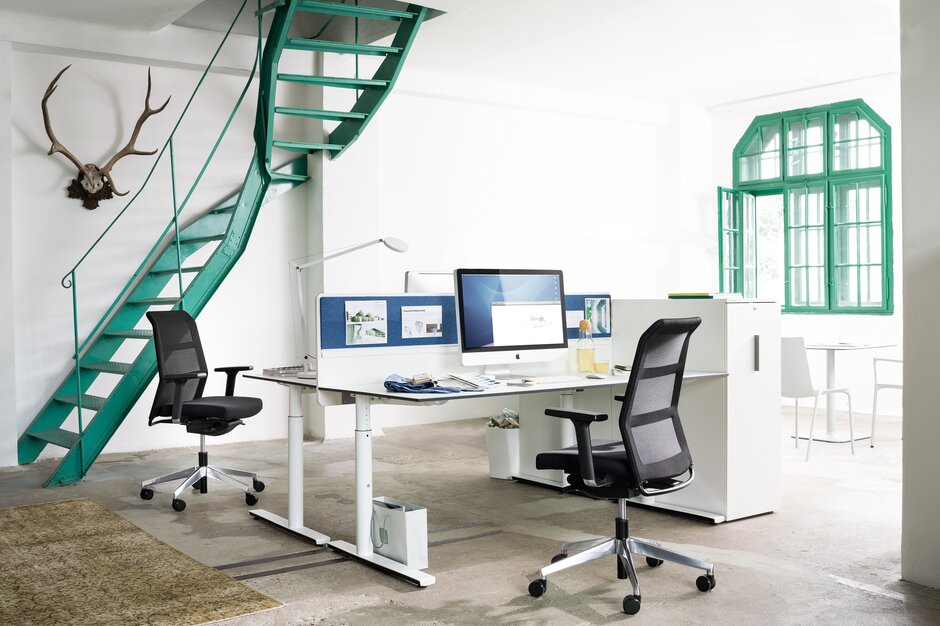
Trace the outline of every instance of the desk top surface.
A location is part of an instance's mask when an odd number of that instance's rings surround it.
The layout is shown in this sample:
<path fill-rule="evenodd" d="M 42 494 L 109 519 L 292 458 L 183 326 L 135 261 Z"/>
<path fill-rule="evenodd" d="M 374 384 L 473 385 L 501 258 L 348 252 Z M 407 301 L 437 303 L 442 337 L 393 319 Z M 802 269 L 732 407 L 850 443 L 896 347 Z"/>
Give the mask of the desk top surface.
<path fill-rule="evenodd" d="M 620 375 L 611 375 L 601 379 L 586 378 L 582 375 L 572 374 L 567 375 L 569 379 L 564 381 L 540 382 L 533 385 L 521 385 L 502 383 L 484 390 L 447 393 L 404 393 L 387 391 L 383 382 L 367 383 L 354 383 L 347 385 L 318 386 L 316 379 L 304 379 L 288 376 L 269 376 L 254 374 L 243 374 L 244 378 L 249 378 L 319 390 L 346 393 L 414 403 L 439 402 L 463 399 L 571 390 L 578 389 L 614 387 L 627 384 L 628 372 Z M 727 372 L 707 372 L 686 370 L 683 378 L 687 381 L 701 379 L 727 377 Z"/>
<path fill-rule="evenodd" d="M 847 350 L 870 349 L 892 347 L 896 345 L 895 343 L 886 343 L 848 342 L 815 341 L 805 344 L 806 349 L 823 350 Z"/>

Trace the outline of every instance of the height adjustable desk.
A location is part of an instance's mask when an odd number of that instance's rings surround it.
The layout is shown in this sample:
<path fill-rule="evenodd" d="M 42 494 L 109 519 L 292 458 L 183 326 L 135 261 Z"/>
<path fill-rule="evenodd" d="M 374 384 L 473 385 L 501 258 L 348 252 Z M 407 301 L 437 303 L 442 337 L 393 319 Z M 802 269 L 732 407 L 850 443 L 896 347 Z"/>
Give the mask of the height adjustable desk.
<path fill-rule="evenodd" d="M 399 393 L 387 391 L 382 383 L 323 386 L 319 391 L 339 393 L 349 402 L 355 402 L 356 410 L 355 451 L 356 483 L 356 544 L 334 539 L 327 544 L 331 548 L 421 587 L 434 584 L 435 577 L 374 553 L 371 540 L 371 523 L 373 490 L 371 406 L 376 403 L 401 403 L 422 404 L 464 400 L 483 397 L 541 394 L 554 395 L 559 400 L 554 405 L 573 409 L 575 392 L 586 389 L 615 387 L 622 390 L 627 382 L 627 376 L 610 376 L 604 379 L 589 379 L 565 372 L 568 381 L 541 383 L 531 386 L 519 386 L 503 384 L 481 391 L 440 394 L 436 393 Z M 685 381 L 722 377 L 724 373 L 685 371 Z"/>
<path fill-rule="evenodd" d="M 373 485 L 372 406 L 378 404 L 423 405 L 500 396 L 518 396 L 522 413 L 522 437 L 543 430 L 535 417 L 541 404 L 572 408 L 587 396 L 606 396 L 610 420 L 594 426 L 615 424 L 619 405 L 614 406 L 613 396 L 626 386 L 627 375 L 589 379 L 569 373 L 564 381 L 553 380 L 574 362 L 574 355 L 555 370 L 530 371 L 549 379 L 533 386 L 500 385 L 483 391 L 440 394 L 397 393 L 386 391 L 383 382 L 387 374 L 425 372 L 436 374 L 462 370 L 455 341 L 446 334 L 453 315 L 453 296 L 395 296 L 320 296 L 318 303 L 318 380 L 251 376 L 286 386 L 291 395 L 289 442 L 289 519 L 257 510 L 251 514 L 297 533 L 383 571 L 424 588 L 436 582 L 434 576 L 373 553 L 371 538 Z M 777 503 L 779 482 L 779 318 L 764 319 L 774 308 L 741 303 L 734 305 L 718 301 L 614 301 L 612 326 L 617 334 L 604 345 L 611 362 L 631 364 L 637 336 L 657 318 L 700 315 L 704 324 L 692 338 L 682 397 L 692 401 L 682 419 L 696 463 L 697 479 L 689 500 L 658 505 L 665 509 L 712 512 L 717 522 L 772 511 Z M 355 404 L 355 543 L 333 539 L 303 526 L 302 455 L 303 430 L 300 415 L 300 393 L 315 390 L 321 406 Z M 382 327 L 388 336 L 396 332 L 402 320 L 394 318 L 398 309 L 418 305 L 442 306 L 445 332 L 440 337 L 401 342 L 392 337 L 366 345 L 351 346 L 358 339 L 348 326 L 374 327 L 376 323 L 345 322 L 347 328 L 325 332 L 321 325 L 359 311 L 369 308 L 388 320 Z M 568 445 L 564 440 L 548 441 L 537 452 Z M 762 398 L 761 405 L 739 399 L 747 387 L 749 395 Z"/>

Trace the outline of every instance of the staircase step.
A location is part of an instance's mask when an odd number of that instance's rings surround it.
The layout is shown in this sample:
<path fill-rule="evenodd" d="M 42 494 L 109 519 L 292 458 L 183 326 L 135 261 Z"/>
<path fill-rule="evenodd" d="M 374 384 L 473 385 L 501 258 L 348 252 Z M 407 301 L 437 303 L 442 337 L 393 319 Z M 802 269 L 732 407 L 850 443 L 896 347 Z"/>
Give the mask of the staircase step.
<path fill-rule="evenodd" d="M 98 362 L 82 364 L 82 368 L 106 373 L 125 375 L 131 370 L 133 364 L 113 361 L 100 361 Z"/>
<path fill-rule="evenodd" d="M 107 336 L 116 337 L 136 339 L 146 339 L 148 340 L 153 338 L 152 330 L 138 329 L 128 329 L 126 330 L 106 330 L 102 333 Z"/>
<path fill-rule="evenodd" d="M 58 428 L 51 428 L 28 433 L 30 436 L 67 449 L 73 448 L 79 442 L 79 434 Z"/>
<path fill-rule="evenodd" d="M 177 304 L 181 300 L 177 297 L 154 297 L 150 298 L 145 298 L 129 299 L 127 303 L 131 304 L 161 305 L 170 304 Z"/>
<path fill-rule="evenodd" d="M 277 181 L 282 180 L 282 181 L 305 182 L 311 179 L 306 175 L 300 175 L 296 174 L 284 173 L 272 172 L 271 177 L 272 181 Z"/>
<path fill-rule="evenodd" d="M 401 20 L 414 19 L 417 14 L 410 12 L 368 7 L 364 7 L 312 0 L 302 0 L 297 6 L 297 10 L 325 14 L 384 20 Z"/>
<path fill-rule="evenodd" d="M 161 275 L 176 274 L 178 270 L 175 268 L 169 268 L 167 269 L 155 270 L 151 270 L 148 274 L 155 275 Z M 181 268 L 182 273 L 197 273 L 202 270 L 204 266 L 194 266 L 192 267 L 185 267 Z"/>
<path fill-rule="evenodd" d="M 292 141 L 274 140 L 272 143 L 273 146 L 278 148 L 297 152 L 310 153 L 320 150 L 338 150 L 343 148 L 344 146 L 340 144 L 318 143 L 296 142 Z"/>
<path fill-rule="evenodd" d="M 361 120 L 367 117 L 367 113 L 328 110 L 308 109 L 289 107 L 275 107 L 275 113 L 278 114 L 298 116 L 326 120 L 342 121 L 345 120 Z"/>
<path fill-rule="evenodd" d="M 390 46 L 381 46 L 366 44 L 305 39 L 301 38 L 289 38 L 284 47 L 290 49 L 302 50 L 316 52 L 323 52 L 343 54 L 351 54 L 374 55 L 379 56 L 400 54 L 403 48 Z"/>
<path fill-rule="evenodd" d="M 302 83 L 313 85 L 339 88 L 356 89 L 368 89 L 385 88 L 389 86 L 389 81 L 376 79 L 362 79 L 341 77 L 313 76 L 294 74 L 278 74 L 276 78 L 280 81 Z"/>
<path fill-rule="evenodd" d="M 99 411 L 104 407 L 107 401 L 107 398 L 86 394 L 81 395 L 82 408 Z M 55 400 L 61 402 L 78 406 L 78 395 L 71 395 L 55 396 Z"/>
<path fill-rule="evenodd" d="M 186 244 L 203 243 L 223 240 L 225 237 L 225 232 L 220 234 L 193 236 L 188 237 L 184 236 L 180 236 L 180 244 Z"/>

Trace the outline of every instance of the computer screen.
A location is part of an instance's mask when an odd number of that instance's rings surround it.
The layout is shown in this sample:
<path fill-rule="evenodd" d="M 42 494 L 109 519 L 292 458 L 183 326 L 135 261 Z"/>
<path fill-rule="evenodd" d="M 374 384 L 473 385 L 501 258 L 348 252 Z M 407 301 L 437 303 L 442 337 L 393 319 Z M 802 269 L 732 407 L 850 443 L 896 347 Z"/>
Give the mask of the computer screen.
<path fill-rule="evenodd" d="M 566 354 L 567 338 L 565 321 L 563 276 L 560 270 L 457 269 L 455 273 L 456 298 L 460 347 L 463 365 L 506 364 L 520 362 L 549 361 Z"/>

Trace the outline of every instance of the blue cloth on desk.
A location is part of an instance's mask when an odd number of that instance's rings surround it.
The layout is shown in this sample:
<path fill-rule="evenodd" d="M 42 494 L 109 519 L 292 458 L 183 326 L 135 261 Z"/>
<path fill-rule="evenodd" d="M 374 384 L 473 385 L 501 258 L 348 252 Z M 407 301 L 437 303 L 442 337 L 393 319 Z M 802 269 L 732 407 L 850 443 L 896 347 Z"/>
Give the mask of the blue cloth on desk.
<path fill-rule="evenodd" d="M 482 391 L 482 389 L 451 387 L 446 387 L 438 386 L 435 381 L 428 381 L 421 383 L 414 383 L 413 379 L 404 377 L 396 374 L 391 374 L 386 379 L 384 384 L 386 389 L 393 392 L 414 393 L 451 393 L 471 391 Z"/>

